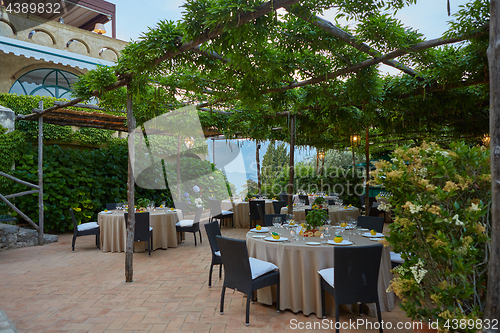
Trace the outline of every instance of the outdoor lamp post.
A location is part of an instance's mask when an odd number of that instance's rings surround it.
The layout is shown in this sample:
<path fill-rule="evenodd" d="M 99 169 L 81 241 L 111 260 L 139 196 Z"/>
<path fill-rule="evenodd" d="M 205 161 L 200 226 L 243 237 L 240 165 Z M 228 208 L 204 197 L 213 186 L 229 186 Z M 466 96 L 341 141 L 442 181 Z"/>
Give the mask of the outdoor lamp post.
<path fill-rule="evenodd" d="M 356 134 L 352 134 L 351 136 L 350 134 L 350 143 L 352 152 L 353 168 L 353 176 L 354 178 L 355 170 L 355 155 L 354 148 L 358 146 L 360 143 L 360 136 Z"/>
<path fill-rule="evenodd" d="M 320 174 L 321 174 L 324 164 L 325 154 L 325 150 L 323 149 L 319 149 L 321 150 L 317 150 L 317 161 L 316 166 L 318 176 Z M 321 160 L 321 166 L 320 168 L 319 163 Z"/>
<path fill-rule="evenodd" d="M 483 144 L 485 147 L 489 147 L 490 143 L 490 136 L 488 134 L 484 134 L 483 138 L 482 139 Z"/>
<path fill-rule="evenodd" d="M 191 149 L 193 148 L 194 144 L 194 139 L 191 137 L 186 137 L 184 140 L 184 142 L 186 146 L 186 148 Z"/>

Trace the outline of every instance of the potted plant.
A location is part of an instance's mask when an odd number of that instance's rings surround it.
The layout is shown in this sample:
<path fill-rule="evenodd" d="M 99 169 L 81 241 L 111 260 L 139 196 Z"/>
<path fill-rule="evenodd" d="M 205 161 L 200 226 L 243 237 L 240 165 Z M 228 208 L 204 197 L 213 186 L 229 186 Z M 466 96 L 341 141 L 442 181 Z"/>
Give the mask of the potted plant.
<path fill-rule="evenodd" d="M 327 212 L 322 209 L 313 209 L 309 211 L 306 217 L 306 229 L 303 233 L 304 236 L 315 237 L 319 237 L 321 233 L 320 229 L 321 230 L 324 224 L 324 222 L 328 217 Z"/>
<path fill-rule="evenodd" d="M 322 197 L 316 197 L 313 202 L 312 208 L 316 208 L 313 206 L 316 206 L 321 209 L 321 207 L 322 209 L 325 202 L 325 199 Z"/>
<path fill-rule="evenodd" d="M 373 174 L 372 184 L 383 185 L 392 193 L 385 208 L 394 210 L 395 220 L 390 226 L 390 234 L 386 239 L 392 246 L 395 252 L 401 253 L 404 263 L 393 271 L 396 275 L 390 287 L 401 300 L 401 306 L 408 316 L 414 320 L 434 323 L 430 326 L 448 331 L 476 331 L 476 325 L 482 317 L 482 310 L 485 306 L 490 232 L 491 179 L 489 150 L 482 147 L 471 147 L 464 143 L 454 143 L 448 151 L 432 143 L 419 146 L 399 148 L 394 151 L 392 161 L 379 161 Z"/>

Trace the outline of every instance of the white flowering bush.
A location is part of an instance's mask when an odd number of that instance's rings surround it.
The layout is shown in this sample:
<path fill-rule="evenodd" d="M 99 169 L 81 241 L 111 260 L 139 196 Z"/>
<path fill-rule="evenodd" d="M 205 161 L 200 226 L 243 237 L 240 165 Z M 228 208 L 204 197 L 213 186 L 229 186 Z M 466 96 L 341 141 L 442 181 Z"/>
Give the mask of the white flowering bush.
<path fill-rule="evenodd" d="M 390 287 L 402 301 L 401 306 L 408 316 L 415 320 L 430 321 L 439 321 L 440 325 L 444 325 L 447 319 L 481 319 L 486 297 L 488 255 L 490 231 L 491 180 L 489 151 L 482 147 L 471 147 L 463 143 L 452 144 L 450 150 L 441 149 L 438 145 L 424 143 L 421 147 L 401 148 L 394 151 L 392 161 L 381 161 L 376 164 L 377 169 L 373 173 L 373 184 L 385 186 L 392 194 L 387 200 L 395 215 L 388 240 L 395 252 L 401 253 L 404 263 L 393 271 L 396 276 Z M 464 331 L 476 331 L 467 327 Z"/>

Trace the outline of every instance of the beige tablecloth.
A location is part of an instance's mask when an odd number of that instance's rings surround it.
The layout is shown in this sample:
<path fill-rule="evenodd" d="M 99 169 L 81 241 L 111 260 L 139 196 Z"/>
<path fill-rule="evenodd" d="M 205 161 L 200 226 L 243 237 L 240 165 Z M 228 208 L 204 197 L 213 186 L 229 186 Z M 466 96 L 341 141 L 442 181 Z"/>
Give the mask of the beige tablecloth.
<path fill-rule="evenodd" d="M 291 242 L 270 242 L 260 239 L 252 238 L 256 233 L 248 232 L 246 237 L 249 256 L 274 263 L 279 267 L 280 275 L 280 310 L 289 309 L 296 313 L 300 311 L 307 315 L 314 313 L 319 317 L 321 316 L 321 280 L 318 271 L 325 268 L 334 267 L 333 258 L 334 246 L 330 245 L 310 246 L 305 244 L 306 241 L 319 241 L 319 238 L 312 238 Z M 392 278 L 390 254 L 389 248 L 384 248 L 382 254 L 381 265 L 378 284 L 378 292 L 381 311 L 391 311 L 394 307 L 395 297 L 393 292 L 387 293 L 386 291 Z M 276 287 L 261 288 L 257 293 L 257 298 L 259 302 L 270 305 L 276 298 Z M 326 312 L 333 316 L 335 311 L 333 297 L 327 294 L 326 301 Z M 349 238 L 355 241 L 357 245 L 368 245 L 375 243 L 364 237 L 355 235 Z M 288 231 L 284 229 L 278 229 L 282 236 L 291 239 Z M 370 315 L 376 315 L 375 304 L 369 304 L 370 310 Z"/>
<path fill-rule="evenodd" d="M 110 214 L 103 214 L 102 212 L 98 214 L 98 223 L 100 226 L 101 232 L 100 236 L 101 248 L 103 252 L 124 252 L 126 248 L 126 229 L 124 215 L 124 211 L 114 211 Z M 158 209 L 150 213 L 150 225 L 153 229 L 153 249 L 166 249 L 169 247 L 177 247 L 177 238 L 175 224 L 179 220 L 181 212 L 173 212 L 169 210 Z M 133 250 L 137 252 L 146 250 L 147 242 L 135 242 Z"/>
<path fill-rule="evenodd" d="M 250 228 L 249 206 L 248 202 L 237 201 L 233 201 L 232 203 L 228 200 L 223 200 L 221 205 L 223 210 L 229 210 L 233 211 L 234 227 L 237 228 Z M 265 214 L 274 214 L 273 201 L 266 199 L 265 208 Z"/>
<path fill-rule="evenodd" d="M 331 223 L 335 223 L 339 222 L 343 219 L 346 223 L 349 217 L 356 219 L 359 214 L 359 210 L 354 207 L 351 209 L 346 209 L 340 208 L 336 206 L 329 206 L 328 211 L 329 209 L 329 216 L 331 220 Z M 293 215 L 294 213 L 294 220 L 298 222 L 304 221 L 306 220 L 305 215 L 305 208 L 310 209 L 310 206 L 305 206 L 299 207 L 295 206 L 293 210 L 294 210 Z M 281 210 L 281 214 L 287 214 L 288 210 L 285 206 Z"/>

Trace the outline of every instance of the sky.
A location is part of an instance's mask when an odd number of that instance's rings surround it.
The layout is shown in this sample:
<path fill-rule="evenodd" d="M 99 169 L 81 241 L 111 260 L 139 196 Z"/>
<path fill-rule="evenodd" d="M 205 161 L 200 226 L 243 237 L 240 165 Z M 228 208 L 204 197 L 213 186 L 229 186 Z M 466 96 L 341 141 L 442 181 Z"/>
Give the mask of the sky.
<path fill-rule="evenodd" d="M 116 5 L 116 20 L 117 38 L 125 41 L 138 40 L 140 36 L 150 28 L 154 28 L 160 20 L 166 20 L 177 21 L 182 19 L 183 8 L 181 6 L 186 0 L 144 0 L 139 2 L 135 0 L 106 0 Z M 418 0 L 417 4 L 406 7 L 398 12 L 396 17 L 402 21 L 404 25 L 416 29 L 424 35 L 427 40 L 440 37 L 448 29 L 447 22 L 455 19 L 447 14 L 447 0 Z M 255 159 L 255 141 L 239 141 L 241 154 L 235 160 L 224 168 L 229 179 L 240 191 L 242 186 L 248 177 L 256 180 Z M 301 160 L 315 154 L 315 150 L 299 150 L 296 154 L 296 161 Z M 451 8 L 451 15 L 459 10 L 459 6 L 469 2 L 465 0 L 450 0 Z M 400 71 L 382 64 L 380 69 L 395 75 Z M 335 10 L 326 11 L 323 17 L 330 21 L 334 21 Z M 209 160 L 214 161 L 212 140 L 207 140 L 209 151 Z M 269 142 L 264 142 L 260 151 L 261 163 Z M 111 25 L 109 22 L 106 26 L 106 35 L 111 36 Z M 222 153 L 223 148 L 219 151 L 215 150 L 215 157 L 216 163 Z M 230 140 L 233 148 L 239 146 L 236 140 Z"/>

